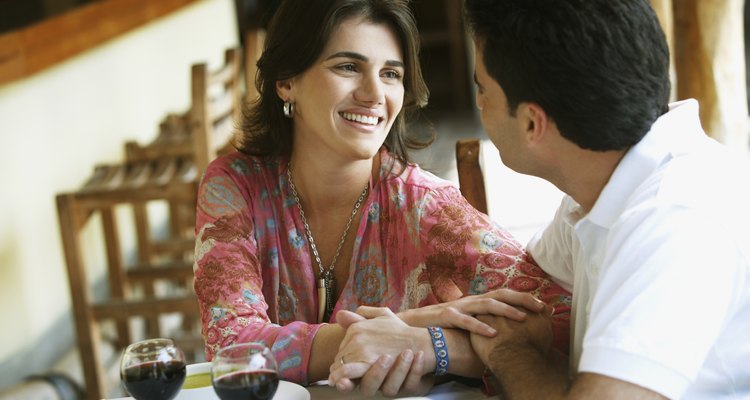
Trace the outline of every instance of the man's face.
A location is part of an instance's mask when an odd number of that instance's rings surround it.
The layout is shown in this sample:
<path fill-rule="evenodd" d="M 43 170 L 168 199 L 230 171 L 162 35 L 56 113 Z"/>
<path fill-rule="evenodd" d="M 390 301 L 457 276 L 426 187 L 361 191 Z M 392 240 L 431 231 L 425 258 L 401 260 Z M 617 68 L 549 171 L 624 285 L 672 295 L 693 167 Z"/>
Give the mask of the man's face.
<path fill-rule="evenodd" d="M 510 115 L 506 95 L 498 83 L 488 73 L 484 63 L 483 46 L 475 41 L 475 49 L 476 61 L 474 77 L 477 87 L 476 102 L 484 129 L 490 139 L 497 148 L 504 164 L 518 172 L 523 172 L 522 163 L 523 159 L 521 143 L 523 133 L 520 120 Z"/>

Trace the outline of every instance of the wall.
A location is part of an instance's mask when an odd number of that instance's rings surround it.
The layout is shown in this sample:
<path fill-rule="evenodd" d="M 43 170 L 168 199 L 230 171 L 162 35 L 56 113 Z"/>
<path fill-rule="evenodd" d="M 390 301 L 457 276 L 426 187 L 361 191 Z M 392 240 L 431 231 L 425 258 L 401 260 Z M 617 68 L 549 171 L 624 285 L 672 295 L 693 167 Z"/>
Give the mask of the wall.
<path fill-rule="evenodd" d="M 213 66 L 221 64 L 224 49 L 238 44 L 233 0 L 202 0 L 63 63 L 23 80 L 0 86 L 0 263 L 0 313 L 3 327 L 0 331 L 0 389 L 29 374 L 43 372 L 73 345 L 74 331 L 71 314 L 66 271 L 59 234 L 54 196 L 60 192 L 76 190 L 91 173 L 95 164 L 122 160 L 125 140 L 147 142 L 155 136 L 159 122 L 167 112 L 183 112 L 189 105 L 189 72 L 191 63 L 206 60 Z M 97 244 L 97 239 L 92 235 L 84 238 L 84 246 Z"/>

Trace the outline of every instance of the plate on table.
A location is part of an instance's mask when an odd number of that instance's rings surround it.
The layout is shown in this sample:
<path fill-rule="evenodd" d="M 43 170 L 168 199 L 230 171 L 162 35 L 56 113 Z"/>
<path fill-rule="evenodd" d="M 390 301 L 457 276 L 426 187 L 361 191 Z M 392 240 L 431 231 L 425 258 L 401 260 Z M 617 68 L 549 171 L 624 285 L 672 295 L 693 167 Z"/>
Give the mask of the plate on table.
<path fill-rule="evenodd" d="M 175 398 L 175 400 L 219 400 L 211 384 L 210 372 L 211 362 L 204 362 L 206 363 L 191 364 L 187 366 L 187 370 L 186 379 L 183 388 Z M 310 400 L 310 393 L 303 387 L 297 384 L 291 382 L 280 380 L 278 388 L 273 398 L 276 400 Z"/>

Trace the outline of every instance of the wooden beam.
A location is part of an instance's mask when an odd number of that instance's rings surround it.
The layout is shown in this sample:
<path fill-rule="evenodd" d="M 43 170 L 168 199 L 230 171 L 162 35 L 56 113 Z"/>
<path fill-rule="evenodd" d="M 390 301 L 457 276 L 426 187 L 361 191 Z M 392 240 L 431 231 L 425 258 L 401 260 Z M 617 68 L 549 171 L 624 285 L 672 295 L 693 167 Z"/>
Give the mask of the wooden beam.
<path fill-rule="evenodd" d="M 199 313 L 197 298 L 192 294 L 179 297 L 163 298 L 153 298 L 138 300 L 112 300 L 99 304 L 93 306 L 93 317 L 98 320 L 109 319 L 126 319 L 133 316 L 144 317 L 157 317 L 162 314 L 170 313 L 197 314 Z"/>
<path fill-rule="evenodd" d="M 19 79 L 27 77 L 99 45 L 141 25 L 168 14 L 198 0 L 104 0 L 87 4 L 70 11 L 47 19 L 36 24 L 0 35 L 0 85 Z"/>

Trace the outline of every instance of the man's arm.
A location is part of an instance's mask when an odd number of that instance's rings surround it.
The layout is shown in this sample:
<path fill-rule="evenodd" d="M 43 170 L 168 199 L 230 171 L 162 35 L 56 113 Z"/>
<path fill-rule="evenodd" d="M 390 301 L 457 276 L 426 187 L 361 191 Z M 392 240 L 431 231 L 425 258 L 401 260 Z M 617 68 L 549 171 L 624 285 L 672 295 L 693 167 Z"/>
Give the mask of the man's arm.
<path fill-rule="evenodd" d="M 481 316 L 480 319 L 494 328 L 499 332 L 496 337 L 490 338 L 472 334 L 471 339 L 475 351 L 497 378 L 507 399 L 625 399 L 666 399 L 658 393 L 624 381 L 593 373 L 583 373 L 570 380 L 567 358 L 551 348 L 551 330 L 548 316 L 539 314 L 528 316 L 526 321 L 520 323 L 500 317 Z"/>

